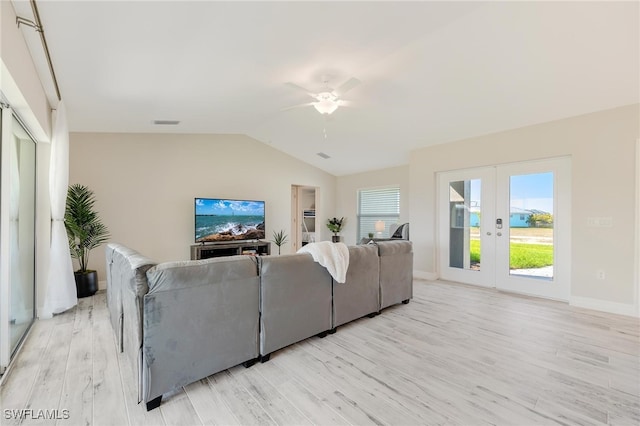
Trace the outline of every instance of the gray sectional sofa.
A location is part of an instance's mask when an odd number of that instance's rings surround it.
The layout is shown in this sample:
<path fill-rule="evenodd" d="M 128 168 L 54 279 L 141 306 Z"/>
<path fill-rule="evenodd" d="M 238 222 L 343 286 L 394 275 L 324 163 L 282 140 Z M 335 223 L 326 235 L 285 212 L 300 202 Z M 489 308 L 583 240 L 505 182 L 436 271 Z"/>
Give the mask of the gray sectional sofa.
<path fill-rule="evenodd" d="M 267 361 L 273 352 L 310 337 L 335 332 L 337 327 L 364 316 L 375 316 L 381 309 L 400 302 L 407 303 L 412 296 L 412 247 L 410 241 L 390 241 L 349 247 L 349 265 L 345 283 L 337 283 L 326 270 L 305 253 L 277 256 L 234 256 L 194 261 L 167 262 L 158 264 L 127 247 L 117 244 L 109 244 L 106 249 L 107 277 L 107 301 L 118 348 L 124 355 L 137 377 L 139 401 L 145 401 L 148 410 L 159 406 L 163 394 L 238 364 L 249 366 L 258 360 Z"/>

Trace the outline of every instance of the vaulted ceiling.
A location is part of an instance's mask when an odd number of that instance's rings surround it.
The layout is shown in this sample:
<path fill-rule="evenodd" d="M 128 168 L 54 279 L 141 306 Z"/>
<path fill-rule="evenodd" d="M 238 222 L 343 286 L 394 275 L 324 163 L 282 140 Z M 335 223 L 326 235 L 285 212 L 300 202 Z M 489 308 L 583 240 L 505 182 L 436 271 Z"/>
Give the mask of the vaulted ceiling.
<path fill-rule="evenodd" d="M 639 2 L 373 2 L 117 1 L 36 1 L 63 98 L 67 106 L 71 132 L 243 133 L 337 176 L 407 163 L 413 149 L 639 102 Z M 326 119 L 311 106 L 287 109 L 314 99 L 284 83 L 291 82 L 315 92 L 322 91 L 325 79 L 334 89 L 352 77 L 362 82 L 342 96 L 352 105 L 340 108 Z M 53 104 L 57 104 L 37 36 L 30 28 L 22 27 Z M 28 0 L 13 0 L 18 16 L 33 17 Z M 180 120 L 177 126 L 153 125 L 153 120 Z M 331 158 L 320 158 L 319 151 Z"/>

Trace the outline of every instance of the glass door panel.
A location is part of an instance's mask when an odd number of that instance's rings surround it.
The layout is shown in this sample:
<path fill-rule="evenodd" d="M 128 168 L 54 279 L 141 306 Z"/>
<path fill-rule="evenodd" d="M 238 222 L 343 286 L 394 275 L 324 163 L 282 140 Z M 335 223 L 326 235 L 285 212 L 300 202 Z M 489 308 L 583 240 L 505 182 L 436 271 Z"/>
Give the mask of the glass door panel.
<path fill-rule="evenodd" d="M 10 256 L 11 260 L 10 283 L 11 300 L 10 319 L 11 351 L 13 352 L 28 329 L 34 317 L 35 259 L 35 178 L 36 147 L 34 142 L 14 118 L 14 140 L 9 142 L 14 145 L 16 157 L 12 168 L 13 180 L 11 184 L 12 190 L 10 223 Z"/>
<path fill-rule="evenodd" d="M 0 256 L 2 260 L 0 267 L 0 292 L 2 296 L 0 302 L 0 373 L 5 368 L 33 322 L 35 315 L 35 213 L 36 181 L 36 144 L 9 109 L 2 109 L 2 130 L 1 151 L 2 171 L 0 177 L 1 188 L 0 217 L 1 232 L 3 237 L 0 247 Z"/>
<path fill-rule="evenodd" d="M 494 266 L 492 261 L 484 262 L 491 259 L 494 243 L 491 237 L 484 232 L 490 225 L 486 218 L 492 218 L 495 203 L 492 197 L 492 191 L 483 190 L 495 184 L 494 171 L 491 167 L 464 171 L 441 173 L 438 178 L 439 182 L 439 238 L 442 255 L 440 259 L 440 267 L 442 278 L 451 280 L 473 283 L 486 286 L 488 282 L 492 283 Z M 488 252 L 490 257 L 485 257 Z"/>
<path fill-rule="evenodd" d="M 553 231 L 553 212 L 554 176 L 553 172 L 539 173 L 509 176 L 510 181 L 509 252 L 509 274 L 544 279 L 553 280 L 554 247 Z"/>
<path fill-rule="evenodd" d="M 449 207 L 450 211 L 449 234 L 449 266 L 453 268 L 459 268 L 471 270 L 480 270 L 481 264 L 480 218 L 481 214 L 480 207 L 481 183 L 480 179 L 466 180 L 449 182 Z"/>
<path fill-rule="evenodd" d="M 570 179 L 570 158 L 558 158 L 497 166 L 496 204 L 496 288 L 509 291 L 568 301 L 570 288 L 570 204 L 571 200 Z M 498 229 L 498 219 L 502 219 L 502 228 Z"/>

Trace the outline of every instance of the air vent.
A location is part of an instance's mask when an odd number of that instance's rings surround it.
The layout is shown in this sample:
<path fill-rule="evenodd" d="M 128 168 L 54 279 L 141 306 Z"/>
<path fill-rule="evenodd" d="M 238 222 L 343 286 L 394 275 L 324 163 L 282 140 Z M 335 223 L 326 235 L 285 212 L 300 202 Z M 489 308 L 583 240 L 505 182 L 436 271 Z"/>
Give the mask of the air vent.
<path fill-rule="evenodd" d="M 320 153 L 315 154 L 324 159 L 327 159 L 332 158 L 330 156 L 325 153 L 322 152 L 318 152 Z"/>
<path fill-rule="evenodd" d="M 154 120 L 153 123 L 155 125 L 177 125 L 181 122 L 178 120 Z"/>

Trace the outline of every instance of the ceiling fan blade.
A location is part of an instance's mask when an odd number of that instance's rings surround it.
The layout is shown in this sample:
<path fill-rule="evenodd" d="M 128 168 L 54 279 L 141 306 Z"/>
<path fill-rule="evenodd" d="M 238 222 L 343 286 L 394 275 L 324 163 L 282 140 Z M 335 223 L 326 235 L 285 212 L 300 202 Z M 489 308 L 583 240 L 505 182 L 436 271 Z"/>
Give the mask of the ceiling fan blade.
<path fill-rule="evenodd" d="M 350 107 L 354 106 L 354 105 L 353 101 L 351 101 L 339 99 L 339 100 L 336 101 L 340 107 Z"/>
<path fill-rule="evenodd" d="M 281 109 L 281 111 L 285 111 L 289 110 L 303 107 L 312 106 L 316 103 L 314 102 L 310 102 L 308 103 L 300 104 L 288 107 Z"/>
<path fill-rule="evenodd" d="M 334 89 L 332 93 L 339 97 L 341 96 L 348 91 L 361 84 L 361 81 L 357 79 L 352 77 L 340 86 L 338 88 Z"/>
<path fill-rule="evenodd" d="M 298 90 L 302 91 L 306 93 L 310 96 L 314 98 L 317 98 L 317 94 L 314 93 L 294 83 L 290 82 L 286 82 L 285 84 L 297 90 Z"/>

